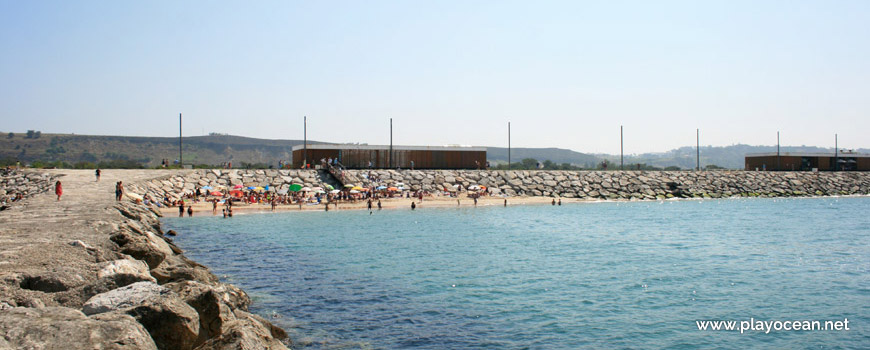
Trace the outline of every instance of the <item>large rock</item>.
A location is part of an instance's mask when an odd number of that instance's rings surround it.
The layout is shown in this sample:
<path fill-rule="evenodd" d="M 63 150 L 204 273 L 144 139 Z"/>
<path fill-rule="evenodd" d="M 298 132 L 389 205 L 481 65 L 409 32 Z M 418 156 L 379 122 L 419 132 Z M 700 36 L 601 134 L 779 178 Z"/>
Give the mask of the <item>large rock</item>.
<path fill-rule="evenodd" d="M 103 279 L 110 279 L 117 282 L 118 287 L 137 282 L 144 281 L 157 282 L 149 273 L 148 265 L 144 262 L 140 260 L 121 259 L 105 263 L 98 273 L 98 278 Z"/>
<path fill-rule="evenodd" d="M 225 325 L 236 319 L 233 309 L 246 309 L 251 302 L 246 293 L 231 285 L 224 284 L 208 285 L 193 281 L 180 282 L 167 284 L 178 296 L 197 311 L 199 315 L 200 325 L 198 345 L 211 338 L 222 335 Z"/>
<path fill-rule="evenodd" d="M 278 338 L 273 335 L 273 326 L 269 323 L 253 315 L 243 311 L 237 310 L 235 313 L 236 319 L 227 324 L 223 333 L 218 337 L 213 338 L 196 348 L 196 350 L 259 350 L 266 349 L 275 350 L 288 349 Z"/>
<path fill-rule="evenodd" d="M 109 312 L 123 313 L 134 317 L 149 333 L 159 349 L 177 349 L 184 350 L 191 349 L 197 342 L 199 336 L 200 324 L 197 311 L 173 294 L 169 289 L 150 282 L 138 282 L 131 285 L 96 295 L 86 302 L 83 309 L 86 314 L 95 314 Z"/>
<path fill-rule="evenodd" d="M 88 317 L 78 310 L 60 307 L 37 308 L 13 308 L 0 312 L 0 349 L 108 349 L 119 350 L 128 349 L 157 350 L 156 345 L 147 332 L 133 317 L 118 314 Z"/>
<path fill-rule="evenodd" d="M 156 298 L 165 297 L 170 294 L 170 290 L 155 283 L 151 282 L 137 282 L 124 287 L 119 288 L 93 296 L 83 305 L 83 312 L 88 315 L 98 314 L 111 311 L 120 310 L 140 305 L 150 298 Z"/>

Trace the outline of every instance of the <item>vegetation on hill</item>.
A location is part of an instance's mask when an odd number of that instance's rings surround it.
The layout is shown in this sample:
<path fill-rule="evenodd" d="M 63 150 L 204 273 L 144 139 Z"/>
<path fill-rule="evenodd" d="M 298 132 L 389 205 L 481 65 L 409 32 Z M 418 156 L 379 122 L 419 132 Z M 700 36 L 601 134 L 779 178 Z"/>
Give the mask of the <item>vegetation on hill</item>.
<path fill-rule="evenodd" d="M 158 167 L 165 160 L 172 166 L 176 166 L 179 145 L 177 137 L 139 137 L 62 134 L 44 134 L 36 130 L 29 130 L 25 133 L 7 133 L 5 137 L 0 137 L 0 166 L 13 165 L 19 162 L 37 167 L 93 168 L 145 168 Z M 292 146 L 302 145 L 303 140 L 270 140 L 218 134 L 185 137 L 183 141 L 184 165 L 203 168 L 210 167 L 221 167 L 229 161 L 237 168 L 265 168 L 278 165 L 279 161 L 291 161 Z M 561 148 L 511 148 L 512 169 L 535 169 L 564 170 L 587 169 L 614 170 L 619 168 L 619 155 L 587 154 Z M 696 149 L 692 147 L 683 147 L 666 152 L 624 156 L 624 169 L 665 170 L 694 169 L 696 165 Z M 706 169 L 743 169 L 744 156 L 748 153 L 771 152 L 776 151 L 776 146 L 753 146 L 743 144 L 723 147 L 704 146 L 700 148 L 701 166 Z M 487 147 L 487 157 L 495 169 L 507 169 L 508 149 L 499 147 Z M 783 146 L 780 152 L 833 152 L 833 149 L 807 146 Z M 325 142 L 309 141 L 311 145 Z M 858 152 L 870 151 L 858 148 Z"/>

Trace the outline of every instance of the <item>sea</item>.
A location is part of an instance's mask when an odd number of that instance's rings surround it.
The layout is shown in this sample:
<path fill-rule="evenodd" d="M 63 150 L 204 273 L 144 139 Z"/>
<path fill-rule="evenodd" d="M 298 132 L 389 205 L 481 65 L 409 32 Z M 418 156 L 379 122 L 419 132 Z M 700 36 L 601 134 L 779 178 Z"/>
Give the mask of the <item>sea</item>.
<path fill-rule="evenodd" d="M 255 302 L 249 309 L 289 331 L 294 349 L 753 349 L 870 349 L 870 197 L 829 197 L 790 199 L 740 199 L 570 203 L 560 205 L 495 206 L 380 210 L 285 212 L 238 215 L 232 218 L 201 216 L 163 219 L 164 228 L 179 232 L 175 240 L 188 257 L 208 267 L 223 280 L 245 289 Z"/>

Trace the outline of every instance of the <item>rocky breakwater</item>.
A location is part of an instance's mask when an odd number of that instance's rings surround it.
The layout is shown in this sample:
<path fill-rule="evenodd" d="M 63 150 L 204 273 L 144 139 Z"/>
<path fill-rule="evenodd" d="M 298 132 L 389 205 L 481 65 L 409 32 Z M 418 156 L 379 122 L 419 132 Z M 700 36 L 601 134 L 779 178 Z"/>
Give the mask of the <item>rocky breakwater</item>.
<path fill-rule="evenodd" d="M 167 196 L 172 200 L 176 200 L 186 193 L 193 193 L 196 188 L 208 186 L 214 189 L 232 189 L 237 186 L 246 187 L 266 187 L 273 188 L 278 191 L 287 190 L 293 184 L 298 184 L 304 187 L 323 187 L 328 184 L 336 188 L 340 187 L 339 183 L 330 175 L 324 171 L 308 170 L 233 170 L 210 169 L 178 172 L 173 174 L 133 184 L 127 187 L 128 191 L 141 195 L 147 194 L 156 199 Z"/>
<path fill-rule="evenodd" d="M 33 196 L 39 194 L 52 190 L 56 178 L 48 174 L 33 172 L 24 172 L 14 169 L 2 169 L 0 172 L 0 211 L 4 210 Z"/>
<path fill-rule="evenodd" d="M 750 197 L 815 196 L 844 195 L 870 195 L 870 172 L 764 172 L 742 171 L 523 171 L 443 170 L 347 170 L 348 176 L 359 179 L 360 185 L 367 186 L 379 185 L 392 186 L 403 182 L 405 189 L 431 191 L 450 190 L 459 186 L 466 188 L 473 185 L 486 186 L 493 195 L 547 196 L 573 198 L 623 200 L 642 199 Z"/>
<path fill-rule="evenodd" d="M 144 206 L 127 201 L 115 202 L 113 196 L 114 182 L 120 180 L 131 183 L 175 175 L 169 172 L 112 170 L 104 172 L 102 182 L 96 182 L 91 171 L 57 171 L 49 176 L 61 176 L 66 193 L 60 202 L 50 194 L 38 195 L 0 213 L 0 349 L 286 349 L 286 333 L 266 320 L 246 311 L 251 301 L 244 291 L 219 281 L 207 268 L 188 259 L 161 230 L 158 213 Z"/>

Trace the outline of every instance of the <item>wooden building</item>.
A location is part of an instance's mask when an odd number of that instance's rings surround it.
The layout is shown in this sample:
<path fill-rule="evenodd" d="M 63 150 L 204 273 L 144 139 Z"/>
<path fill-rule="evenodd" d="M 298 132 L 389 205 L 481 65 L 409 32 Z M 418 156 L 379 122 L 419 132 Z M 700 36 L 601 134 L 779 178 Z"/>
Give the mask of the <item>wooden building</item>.
<path fill-rule="evenodd" d="M 321 163 L 321 159 L 337 159 L 344 167 L 352 169 L 363 169 L 368 168 L 370 163 L 372 168 L 397 168 L 408 169 L 412 168 L 417 169 L 484 169 L 486 162 L 486 147 L 450 146 L 396 146 L 378 145 L 334 144 L 316 144 L 307 146 L 307 158 L 305 147 L 301 145 L 292 147 L 292 163 L 294 168 L 302 168 L 306 158 L 311 167 L 315 167 Z"/>
<path fill-rule="evenodd" d="M 747 154 L 745 157 L 745 170 L 772 171 L 811 171 L 815 169 L 819 171 L 870 171 L 870 154 L 865 154 L 846 152 L 836 154 L 832 153 L 809 153 L 781 152 L 778 156 L 776 152 L 769 152 L 767 153 L 761 153 Z"/>

